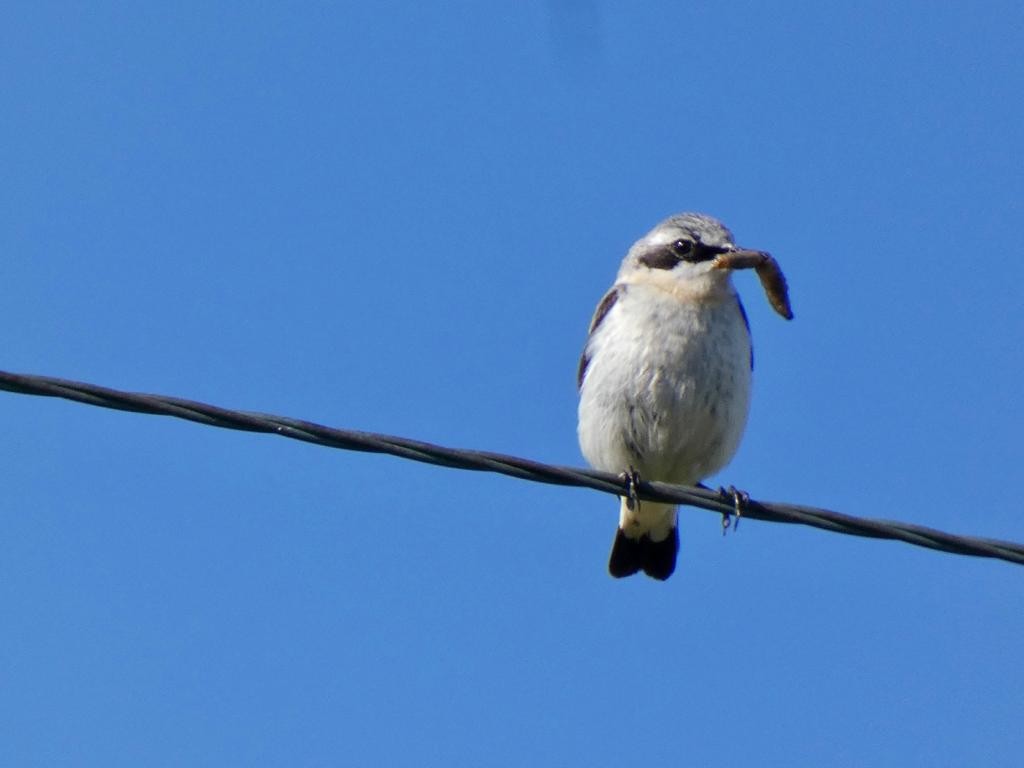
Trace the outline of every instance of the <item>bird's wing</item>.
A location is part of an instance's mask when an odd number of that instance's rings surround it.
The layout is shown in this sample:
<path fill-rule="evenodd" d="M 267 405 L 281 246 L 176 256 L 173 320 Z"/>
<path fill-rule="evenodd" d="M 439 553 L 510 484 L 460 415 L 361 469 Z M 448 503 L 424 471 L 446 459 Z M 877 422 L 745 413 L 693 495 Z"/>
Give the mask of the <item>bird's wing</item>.
<path fill-rule="evenodd" d="M 588 337 L 579 362 L 577 380 L 578 390 L 582 385 L 590 360 L 588 352 L 591 338 L 602 322 L 625 290 L 625 285 L 614 285 L 605 295 L 599 303 L 591 321 L 588 333 Z"/>

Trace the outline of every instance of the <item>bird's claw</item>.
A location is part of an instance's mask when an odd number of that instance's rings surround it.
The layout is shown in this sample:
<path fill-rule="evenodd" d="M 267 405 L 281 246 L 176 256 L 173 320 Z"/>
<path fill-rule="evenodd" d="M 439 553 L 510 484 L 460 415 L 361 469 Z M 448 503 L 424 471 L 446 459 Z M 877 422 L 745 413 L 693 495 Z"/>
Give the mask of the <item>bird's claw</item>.
<path fill-rule="evenodd" d="M 626 493 L 625 495 L 627 510 L 634 511 L 639 507 L 638 488 L 640 481 L 640 477 L 638 472 L 631 467 L 627 472 L 623 472 L 620 476 L 624 484 Z"/>
<path fill-rule="evenodd" d="M 750 501 L 750 495 L 746 492 L 737 489 L 731 485 L 727 488 L 723 487 L 719 487 L 718 492 L 723 499 L 731 502 L 733 506 L 732 513 L 723 510 L 722 517 L 722 522 L 723 536 L 728 531 L 730 527 L 734 530 L 738 529 L 739 522 L 746 508 Z M 731 519 L 733 514 L 736 520 Z"/>

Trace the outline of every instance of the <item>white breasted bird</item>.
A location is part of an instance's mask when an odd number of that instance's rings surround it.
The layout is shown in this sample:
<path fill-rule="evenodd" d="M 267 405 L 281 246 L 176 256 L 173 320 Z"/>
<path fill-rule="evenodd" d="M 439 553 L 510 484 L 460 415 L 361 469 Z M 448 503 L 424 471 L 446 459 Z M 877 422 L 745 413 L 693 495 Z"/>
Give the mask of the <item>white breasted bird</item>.
<path fill-rule="evenodd" d="M 647 480 L 692 485 L 724 468 L 737 450 L 748 415 L 753 357 L 748 320 L 731 280 L 732 267 L 726 262 L 754 266 L 753 259 L 775 263 L 767 254 L 736 248 L 731 232 L 720 222 L 705 214 L 685 213 L 667 218 L 632 246 L 622 263 L 614 284 L 597 306 L 578 368 L 579 393 L 578 434 L 581 451 L 593 468 Z M 674 572 L 679 544 L 675 506 L 622 497 L 619 522 L 608 566 L 613 577 L 624 577 L 642 570 L 654 579 L 665 580 Z M 785 295 L 785 283 L 778 271 L 785 311 L 776 304 L 779 313 L 791 317 Z"/>

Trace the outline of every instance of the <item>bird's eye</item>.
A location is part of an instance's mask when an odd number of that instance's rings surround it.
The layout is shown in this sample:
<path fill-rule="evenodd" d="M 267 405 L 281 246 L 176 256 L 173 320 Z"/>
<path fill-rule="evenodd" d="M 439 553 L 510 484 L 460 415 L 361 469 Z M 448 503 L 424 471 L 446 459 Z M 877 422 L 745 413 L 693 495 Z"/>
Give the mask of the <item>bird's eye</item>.
<path fill-rule="evenodd" d="M 693 250 L 693 242 L 685 239 L 680 239 L 672 243 L 671 249 L 676 256 L 681 259 L 687 259 L 691 254 Z"/>

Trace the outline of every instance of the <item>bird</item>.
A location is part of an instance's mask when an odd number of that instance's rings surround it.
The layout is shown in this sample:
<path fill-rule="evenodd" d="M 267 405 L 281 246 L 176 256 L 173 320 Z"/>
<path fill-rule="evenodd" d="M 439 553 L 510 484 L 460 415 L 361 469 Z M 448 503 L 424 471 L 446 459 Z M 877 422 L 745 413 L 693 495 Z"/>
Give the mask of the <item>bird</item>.
<path fill-rule="evenodd" d="M 613 284 L 596 307 L 578 367 L 578 436 L 581 453 L 593 468 L 622 475 L 631 489 L 638 480 L 694 485 L 724 468 L 736 453 L 748 419 L 754 353 L 747 315 L 732 282 L 728 258 L 738 263 L 752 255 L 775 262 L 765 253 L 737 248 L 731 230 L 711 215 L 689 212 L 670 216 L 641 237 L 627 252 Z M 608 571 L 616 579 L 641 572 L 663 582 L 675 571 L 679 542 L 675 505 L 639 500 L 631 491 L 620 498 L 619 521 L 609 558 Z"/>

